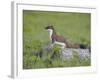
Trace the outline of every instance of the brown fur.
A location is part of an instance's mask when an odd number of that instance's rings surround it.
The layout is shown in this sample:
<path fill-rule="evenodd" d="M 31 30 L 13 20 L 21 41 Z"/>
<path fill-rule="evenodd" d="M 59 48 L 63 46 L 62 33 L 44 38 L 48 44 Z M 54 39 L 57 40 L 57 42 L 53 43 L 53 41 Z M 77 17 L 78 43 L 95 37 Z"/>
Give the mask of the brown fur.
<path fill-rule="evenodd" d="M 51 37 L 52 37 L 52 43 L 56 42 L 54 41 L 62 42 L 66 44 L 66 48 L 77 48 L 75 49 L 80 48 L 80 44 L 74 44 L 69 41 L 67 40 L 69 39 L 66 39 L 62 36 L 57 35 L 55 30 L 53 26 L 51 25 L 52 26 L 48 26 L 44 29 L 52 29 L 53 31 L 53 33 Z"/>

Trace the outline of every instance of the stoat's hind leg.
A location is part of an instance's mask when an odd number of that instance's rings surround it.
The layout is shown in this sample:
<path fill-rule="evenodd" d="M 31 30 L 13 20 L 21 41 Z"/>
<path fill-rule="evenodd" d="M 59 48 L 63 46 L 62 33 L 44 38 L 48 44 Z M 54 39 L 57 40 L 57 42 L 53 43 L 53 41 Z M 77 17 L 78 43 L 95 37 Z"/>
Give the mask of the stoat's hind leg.
<path fill-rule="evenodd" d="M 66 53 L 66 44 L 64 42 L 61 47 L 61 52 L 64 53 L 62 52 Z"/>
<path fill-rule="evenodd" d="M 66 48 L 66 44 L 61 42 L 56 42 L 54 43 L 60 45 L 62 50 Z"/>
<path fill-rule="evenodd" d="M 66 48 L 66 44 L 62 44 L 62 47 L 60 48 L 65 49 Z"/>

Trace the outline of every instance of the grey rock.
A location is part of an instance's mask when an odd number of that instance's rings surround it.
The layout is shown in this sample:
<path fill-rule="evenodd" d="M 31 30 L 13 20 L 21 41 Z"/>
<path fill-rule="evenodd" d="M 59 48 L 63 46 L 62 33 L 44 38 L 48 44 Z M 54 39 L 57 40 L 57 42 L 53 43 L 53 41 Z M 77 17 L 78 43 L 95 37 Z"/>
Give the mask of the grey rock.
<path fill-rule="evenodd" d="M 79 55 L 80 59 L 86 59 L 91 57 L 91 52 L 90 54 L 89 49 L 64 49 L 66 50 L 62 50 L 61 57 L 63 60 L 67 59 L 68 60 L 73 58 L 74 53 L 77 53 Z"/>
<path fill-rule="evenodd" d="M 60 54 L 60 58 L 63 60 L 68 60 L 73 59 L 75 53 L 79 55 L 80 59 L 86 59 L 91 58 L 91 54 L 89 50 L 90 49 L 75 49 L 70 48 L 66 49 L 61 49 Z M 43 50 L 47 52 L 53 51 L 51 50 L 54 48 L 49 45 L 46 45 L 48 46 L 43 47 Z"/>
<path fill-rule="evenodd" d="M 65 59 L 69 60 L 73 58 L 73 51 L 70 49 L 66 50 L 61 51 L 61 53 L 60 58 L 63 60 L 67 60 Z"/>

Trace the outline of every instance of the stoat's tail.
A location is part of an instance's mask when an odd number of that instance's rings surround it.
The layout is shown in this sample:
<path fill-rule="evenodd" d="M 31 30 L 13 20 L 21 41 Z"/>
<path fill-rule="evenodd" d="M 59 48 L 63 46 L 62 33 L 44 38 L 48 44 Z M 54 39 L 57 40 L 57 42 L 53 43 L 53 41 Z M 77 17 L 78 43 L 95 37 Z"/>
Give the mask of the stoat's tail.
<path fill-rule="evenodd" d="M 81 49 L 89 49 L 89 52 L 91 52 L 91 47 L 83 44 L 81 44 L 79 45 Z"/>
<path fill-rule="evenodd" d="M 76 44 L 66 43 L 66 48 L 70 48 L 79 49 L 77 48 L 84 49 L 89 49 L 89 52 L 91 52 L 91 47 L 86 46 L 88 45 L 80 44 Z"/>
<path fill-rule="evenodd" d="M 83 44 L 79 44 L 79 47 L 82 49 L 86 49 L 87 47 L 87 46 Z"/>

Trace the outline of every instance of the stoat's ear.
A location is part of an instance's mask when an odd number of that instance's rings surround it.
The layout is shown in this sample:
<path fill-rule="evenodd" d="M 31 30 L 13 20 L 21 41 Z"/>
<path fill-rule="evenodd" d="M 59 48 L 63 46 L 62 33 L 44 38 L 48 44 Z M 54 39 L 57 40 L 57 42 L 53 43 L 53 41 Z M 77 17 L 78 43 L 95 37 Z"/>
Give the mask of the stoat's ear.
<path fill-rule="evenodd" d="M 53 29 L 54 29 L 53 25 L 49 25 L 50 28 Z"/>
<path fill-rule="evenodd" d="M 52 27 L 53 29 L 53 25 L 49 25 Z"/>
<path fill-rule="evenodd" d="M 54 31 L 54 26 L 52 25 L 51 26 L 51 27 Z"/>
<path fill-rule="evenodd" d="M 45 29 L 54 29 L 53 25 L 47 25 L 49 26 L 45 27 Z"/>

